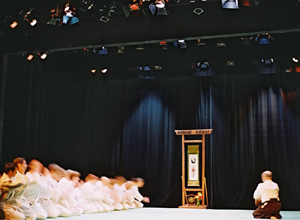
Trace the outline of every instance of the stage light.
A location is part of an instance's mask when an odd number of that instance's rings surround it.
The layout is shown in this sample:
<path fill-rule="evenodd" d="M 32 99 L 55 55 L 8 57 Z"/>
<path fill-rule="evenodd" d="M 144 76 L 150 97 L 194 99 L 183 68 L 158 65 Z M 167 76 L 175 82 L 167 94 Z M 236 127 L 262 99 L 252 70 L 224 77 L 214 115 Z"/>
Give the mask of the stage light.
<path fill-rule="evenodd" d="M 178 40 L 178 44 L 180 45 L 180 48 L 186 48 L 187 46 L 185 42 L 185 40 Z"/>
<path fill-rule="evenodd" d="M 197 64 L 197 68 L 196 66 L 194 75 L 197 76 L 209 76 L 213 75 L 212 70 L 210 67 L 210 66 L 209 62 L 205 61 L 203 62 L 198 62 Z"/>
<path fill-rule="evenodd" d="M 118 53 L 117 51 L 118 54 L 123 53 L 124 53 L 124 46 L 120 45 L 118 47 Z"/>
<path fill-rule="evenodd" d="M 33 19 L 30 23 L 31 26 L 35 26 L 37 24 L 37 20 L 35 19 Z"/>
<path fill-rule="evenodd" d="M 92 68 L 91 71 L 91 73 L 94 73 L 92 74 L 96 73 L 96 69 L 94 68 Z"/>
<path fill-rule="evenodd" d="M 162 46 L 162 50 L 167 50 L 167 42 L 160 42 L 159 45 Z"/>
<path fill-rule="evenodd" d="M 185 40 L 181 39 L 180 40 L 174 41 L 173 40 L 173 44 L 176 48 L 179 44 L 180 46 L 180 48 L 186 48 L 187 46 L 185 42 Z"/>
<path fill-rule="evenodd" d="M 203 40 L 199 39 L 197 41 L 197 45 L 201 46 L 202 45 L 206 45 L 205 41 L 204 43 Z"/>
<path fill-rule="evenodd" d="M 31 54 L 30 53 L 27 57 L 27 60 L 30 61 L 32 60 L 34 56 Z"/>
<path fill-rule="evenodd" d="M 107 73 L 108 69 L 107 68 L 103 68 L 102 70 L 101 68 L 101 72 L 104 74 Z"/>
<path fill-rule="evenodd" d="M 43 58 L 43 60 L 47 58 L 47 53 L 42 53 L 44 54 L 38 53 L 38 55 L 39 55 L 42 60 Z"/>
<path fill-rule="evenodd" d="M 222 8 L 227 9 L 239 9 L 238 2 L 238 0 L 222 0 Z"/>
<path fill-rule="evenodd" d="M 205 61 L 206 62 L 198 62 L 197 65 L 200 69 L 207 69 L 209 67 L 209 63 Z"/>
<path fill-rule="evenodd" d="M 136 50 L 144 50 L 144 49 L 143 45 L 138 45 L 136 48 Z"/>
<path fill-rule="evenodd" d="M 15 21 L 11 23 L 10 26 L 13 30 L 18 24 L 17 21 Z"/>
<path fill-rule="evenodd" d="M 217 47 L 226 47 L 226 43 L 221 39 L 218 39 L 218 42 L 216 43 Z"/>
<path fill-rule="evenodd" d="M 262 45 L 266 45 L 270 44 L 273 39 L 273 38 L 270 34 L 266 33 L 262 33 L 264 34 L 258 34 L 256 37 L 255 41 L 260 44 Z"/>
<path fill-rule="evenodd" d="M 99 55 L 104 55 L 108 54 L 108 52 L 106 48 L 105 47 L 101 47 L 101 48 L 98 52 Z"/>
<path fill-rule="evenodd" d="M 157 70 L 161 70 L 163 68 L 159 65 L 157 65 L 153 67 L 155 68 L 153 69 Z"/>
<path fill-rule="evenodd" d="M 142 71 L 149 71 L 152 69 L 148 66 L 140 66 L 142 67 L 138 67 L 136 68 Z"/>
<path fill-rule="evenodd" d="M 292 61 L 295 63 L 298 63 L 299 62 L 299 58 L 297 57 L 292 57 Z"/>
<path fill-rule="evenodd" d="M 259 3 L 258 1 L 257 3 L 253 0 L 239 0 L 239 4 L 247 7 L 254 7 L 258 5 Z"/>
<path fill-rule="evenodd" d="M 234 66 L 234 64 L 235 66 L 234 61 L 227 61 L 227 66 Z"/>
<path fill-rule="evenodd" d="M 268 58 L 264 59 L 261 59 L 261 66 L 260 73 L 264 74 L 267 73 L 275 73 L 277 69 L 276 65 L 274 63 L 274 59 L 272 58 Z"/>

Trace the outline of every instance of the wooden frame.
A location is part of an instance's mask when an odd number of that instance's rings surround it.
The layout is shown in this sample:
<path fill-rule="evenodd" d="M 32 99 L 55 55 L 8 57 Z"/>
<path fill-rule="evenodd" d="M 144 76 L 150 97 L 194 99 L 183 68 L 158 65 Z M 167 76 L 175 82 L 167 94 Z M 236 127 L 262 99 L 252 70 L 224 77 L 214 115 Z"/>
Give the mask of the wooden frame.
<path fill-rule="evenodd" d="M 203 209 L 207 208 L 208 203 L 208 199 L 206 183 L 205 174 L 205 135 L 207 135 L 211 134 L 212 130 L 213 129 L 195 129 L 193 130 L 175 130 L 176 135 L 181 135 L 182 137 L 182 190 L 182 206 L 179 206 L 179 208 L 196 208 Z M 190 188 L 186 187 L 185 180 L 185 153 L 186 155 L 185 144 L 188 143 L 202 143 L 202 170 L 201 187 L 197 188 Z M 189 206 L 186 201 L 187 201 L 187 192 L 201 192 L 203 196 L 202 202 L 200 206 Z M 187 140 L 185 139 L 185 135 L 202 135 L 202 140 Z M 206 199 L 206 204 L 205 202 Z"/>

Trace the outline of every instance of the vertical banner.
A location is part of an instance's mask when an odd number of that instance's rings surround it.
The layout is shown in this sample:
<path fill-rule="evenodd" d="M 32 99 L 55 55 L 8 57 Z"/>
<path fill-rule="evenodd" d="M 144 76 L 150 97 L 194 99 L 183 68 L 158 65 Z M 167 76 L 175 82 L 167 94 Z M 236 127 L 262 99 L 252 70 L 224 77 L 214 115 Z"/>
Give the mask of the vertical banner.
<path fill-rule="evenodd" d="M 188 182 L 188 186 L 200 186 L 199 181 L 199 145 L 188 145 Z"/>

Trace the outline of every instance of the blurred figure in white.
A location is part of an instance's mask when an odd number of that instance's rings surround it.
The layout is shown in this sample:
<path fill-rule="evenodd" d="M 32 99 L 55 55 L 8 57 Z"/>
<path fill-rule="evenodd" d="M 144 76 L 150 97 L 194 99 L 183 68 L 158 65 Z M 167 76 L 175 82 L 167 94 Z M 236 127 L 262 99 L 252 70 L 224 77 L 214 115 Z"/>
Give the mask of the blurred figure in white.
<path fill-rule="evenodd" d="M 16 177 L 15 175 L 16 180 L 23 183 L 23 186 L 20 187 L 16 189 L 15 193 L 15 197 L 17 201 L 17 203 L 19 207 L 22 211 L 25 216 L 26 216 L 26 220 L 35 220 L 37 217 L 36 213 L 31 209 L 30 205 L 24 196 L 25 187 L 26 188 L 28 183 L 28 179 L 25 175 L 25 173 L 27 169 L 27 163 L 25 159 L 21 157 L 18 157 L 14 159 L 13 162 L 16 166 L 17 172 Z"/>
<path fill-rule="evenodd" d="M 143 197 L 140 193 L 138 189 L 144 187 L 145 184 L 143 179 L 141 178 L 132 178 L 131 181 L 133 184 L 132 188 L 131 186 L 131 191 L 133 194 L 134 199 L 135 197 L 134 203 L 137 209 L 138 208 L 141 208 L 145 205 L 141 202 L 149 203 L 150 202 L 149 197 Z"/>
<path fill-rule="evenodd" d="M 15 190 L 18 188 L 23 186 L 24 184 L 16 179 L 15 176 L 17 173 L 17 171 L 14 163 L 6 163 L 4 167 L 4 172 L 0 180 L 1 195 L 0 200 L 0 206 L 3 211 L 1 214 L 0 218 L 2 219 L 11 220 L 25 220 L 25 216 L 21 209 L 19 208 L 16 200 L 14 196 L 15 194 Z"/>
<path fill-rule="evenodd" d="M 36 214 L 37 215 L 37 219 L 46 219 L 48 216 L 47 212 L 43 209 L 39 202 L 39 198 L 41 190 L 48 190 L 43 188 L 47 187 L 47 186 L 43 180 L 42 174 L 43 166 L 39 161 L 32 159 L 28 166 L 29 170 L 27 171 L 26 176 L 28 179 L 28 185 L 25 190 L 24 192 L 24 196 L 27 200 L 29 203 L 31 208 Z"/>
<path fill-rule="evenodd" d="M 100 179 L 96 181 L 95 185 L 97 192 L 98 190 L 99 195 L 100 196 L 96 198 L 97 202 L 103 207 L 103 211 L 106 212 L 112 211 L 114 209 L 113 206 L 113 201 L 110 196 L 108 192 L 109 190 L 106 186 L 105 188 L 101 180 Z"/>
<path fill-rule="evenodd" d="M 122 203 L 123 209 L 124 210 L 128 210 L 129 208 L 129 206 L 127 202 L 126 193 L 127 190 L 124 184 L 125 184 L 127 180 L 122 176 L 117 176 L 115 177 L 116 185 L 115 183 L 114 187 L 119 194 L 122 198 L 121 205 Z"/>
<path fill-rule="evenodd" d="M 84 213 L 92 214 L 93 213 L 99 212 L 103 212 L 103 208 L 100 204 L 96 202 L 96 199 L 101 196 L 100 195 L 95 186 L 95 182 L 96 183 L 98 179 L 99 178 L 92 174 L 88 174 L 85 179 L 85 183 L 84 181 L 80 188 L 81 205 L 84 209 Z"/>
<path fill-rule="evenodd" d="M 59 186 L 58 182 L 65 176 L 65 170 L 56 164 L 49 164 L 48 167 L 51 177 L 47 175 L 46 178 L 46 180 L 50 186 L 51 199 L 56 207 L 58 208 L 60 212 L 59 216 L 62 217 L 68 217 L 72 215 L 71 211 L 60 204 L 59 205 L 59 200 L 62 195 L 62 191 Z"/>
<path fill-rule="evenodd" d="M 44 210 L 47 212 L 49 218 L 55 218 L 59 216 L 60 214 L 60 210 L 55 206 L 53 201 L 51 199 L 53 192 L 55 189 L 52 185 L 49 179 L 52 178 L 50 173 L 48 169 L 45 166 L 43 169 L 43 180 L 42 180 L 47 187 L 43 187 L 41 188 L 39 202 Z"/>
<path fill-rule="evenodd" d="M 121 203 L 122 202 L 122 198 L 118 193 L 114 187 L 114 186 L 116 182 L 114 179 L 110 179 L 104 176 L 99 179 L 102 181 L 104 188 L 105 191 L 109 194 L 111 199 L 113 200 L 113 205 L 112 203 L 113 209 L 114 210 L 118 210 L 118 211 L 123 209 L 123 207 Z"/>
<path fill-rule="evenodd" d="M 75 187 L 78 185 L 79 181 L 80 173 L 76 171 L 71 170 L 67 170 L 66 172 L 66 176 L 62 178 L 59 182 L 59 186 L 61 187 L 62 191 L 62 196 L 60 197 L 60 201 L 59 203 L 71 211 L 72 215 L 82 215 L 83 211 L 83 210 L 78 203 L 76 199 L 77 194 L 77 190 Z"/>

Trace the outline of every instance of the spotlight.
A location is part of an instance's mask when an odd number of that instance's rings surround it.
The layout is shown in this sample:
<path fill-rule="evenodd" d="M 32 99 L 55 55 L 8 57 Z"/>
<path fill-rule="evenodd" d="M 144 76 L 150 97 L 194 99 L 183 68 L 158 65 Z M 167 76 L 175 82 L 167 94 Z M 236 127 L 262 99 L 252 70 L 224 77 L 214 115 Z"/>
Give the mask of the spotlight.
<path fill-rule="evenodd" d="M 185 40 L 181 39 L 180 40 L 174 41 L 173 40 L 173 44 L 176 48 L 179 44 L 180 46 L 180 48 L 186 48 L 187 46 Z"/>
<path fill-rule="evenodd" d="M 162 46 L 162 50 L 167 50 L 167 42 L 161 42 L 158 44 Z"/>
<path fill-rule="evenodd" d="M 292 57 L 292 61 L 295 63 L 298 63 L 299 62 L 299 58 L 297 57 Z"/>
<path fill-rule="evenodd" d="M 275 73 L 277 69 L 275 65 L 274 64 L 274 59 L 272 58 L 267 58 L 265 59 L 261 59 L 261 71 L 259 72 L 264 73 Z"/>
<path fill-rule="evenodd" d="M 180 48 L 186 48 L 187 46 L 185 42 L 185 40 L 178 40 L 178 44 L 180 45 Z"/>
<path fill-rule="evenodd" d="M 118 54 L 123 53 L 124 53 L 124 46 L 120 45 L 118 47 L 118 53 L 117 51 Z"/>
<path fill-rule="evenodd" d="M 234 64 L 235 66 L 234 61 L 227 61 L 227 66 L 234 66 Z"/>
<path fill-rule="evenodd" d="M 209 62 L 205 61 L 203 62 L 198 62 L 197 64 L 197 68 L 196 66 L 194 75 L 197 76 L 210 76 L 214 73 L 212 73 L 212 69 L 210 67 Z"/>
<path fill-rule="evenodd" d="M 30 61 L 32 60 L 34 56 L 31 54 L 30 53 L 27 57 L 27 60 Z"/>
<path fill-rule="evenodd" d="M 11 23 L 10 26 L 13 30 L 18 24 L 17 21 L 15 21 Z"/>
<path fill-rule="evenodd" d="M 157 70 L 161 70 L 163 68 L 159 65 L 157 65 L 153 67 L 155 68 L 153 69 Z"/>
<path fill-rule="evenodd" d="M 197 41 L 197 45 L 201 46 L 202 45 L 206 45 L 205 41 L 204 43 L 203 40 L 199 39 Z"/>
<path fill-rule="evenodd" d="M 226 43 L 222 40 L 220 38 L 217 43 L 216 42 L 217 47 L 226 47 Z"/>
<path fill-rule="evenodd" d="M 207 69 L 209 67 L 209 63 L 207 62 L 198 62 L 197 65 L 200 69 Z"/>
<path fill-rule="evenodd" d="M 149 71 L 152 69 L 148 66 L 140 66 L 142 67 L 138 67 L 136 68 L 142 71 Z"/>
<path fill-rule="evenodd" d="M 239 0 L 240 5 L 242 5 L 248 7 L 253 7 L 257 6 L 258 3 L 259 5 L 259 2 L 252 0 Z"/>
<path fill-rule="evenodd" d="M 255 41 L 260 44 L 262 45 L 266 45 L 270 44 L 273 39 L 273 37 L 271 37 L 271 35 L 267 33 L 262 33 L 264 34 L 258 34 L 256 37 Z"/>
<path fill-rule="evenodd" d="M 22 10 L 20 13 L 23 17 L 31 26 L 35 26 L 37 23 L 37 19 L 32 19 L 32 20 L 28 18 L 32 11 L 33 11 L 33 7 L 31 8 L 30 9 L 26 14 L 25 13 L 24 15 Z"/>
<path fill-rule="evenodd" d="M 143 45 L 138 45 L 136 48 L 136 50 L 144 50 L 144 49 Z"/>
<path fill-rule="evenodd" d="M 94 73 L 92 74 L 96 73 L 96 69 L 94 68 L 92 68 L 91 71 L 91 73 Z"/>
<path fill-rule="evenodd" d="M 44 54 L 38 53 L 38 55 L 39 55 L 42 60 L 43 58 L 43 60 L 47 58 L 47 53 L 42 53 Z"/>
<path fill-rule="evenodd" d="M 37 20 L 35 19 L 33 19 L 30 23 L 31 26 L 35 26 L 37 24 Z"/>
<path fill-rule="evenodd" d="M 222 8 L 227 9 L 239 9 L 238 2 L 238 0 L 222 0 Z"/>
<path fill-rule="evenodd" d="M 108 69 L 107 68 L 103 68 L 102 70 L 101 68 L 101 72 L 104 74 L 107 73 Z"/>
<path fill-rule="evenodd" d="M 98 53 L 100 55 L 104 55 L 108 54 L 108 52 L 106 48 L 105 47 L 101 47 L 101 48 Z"/>

